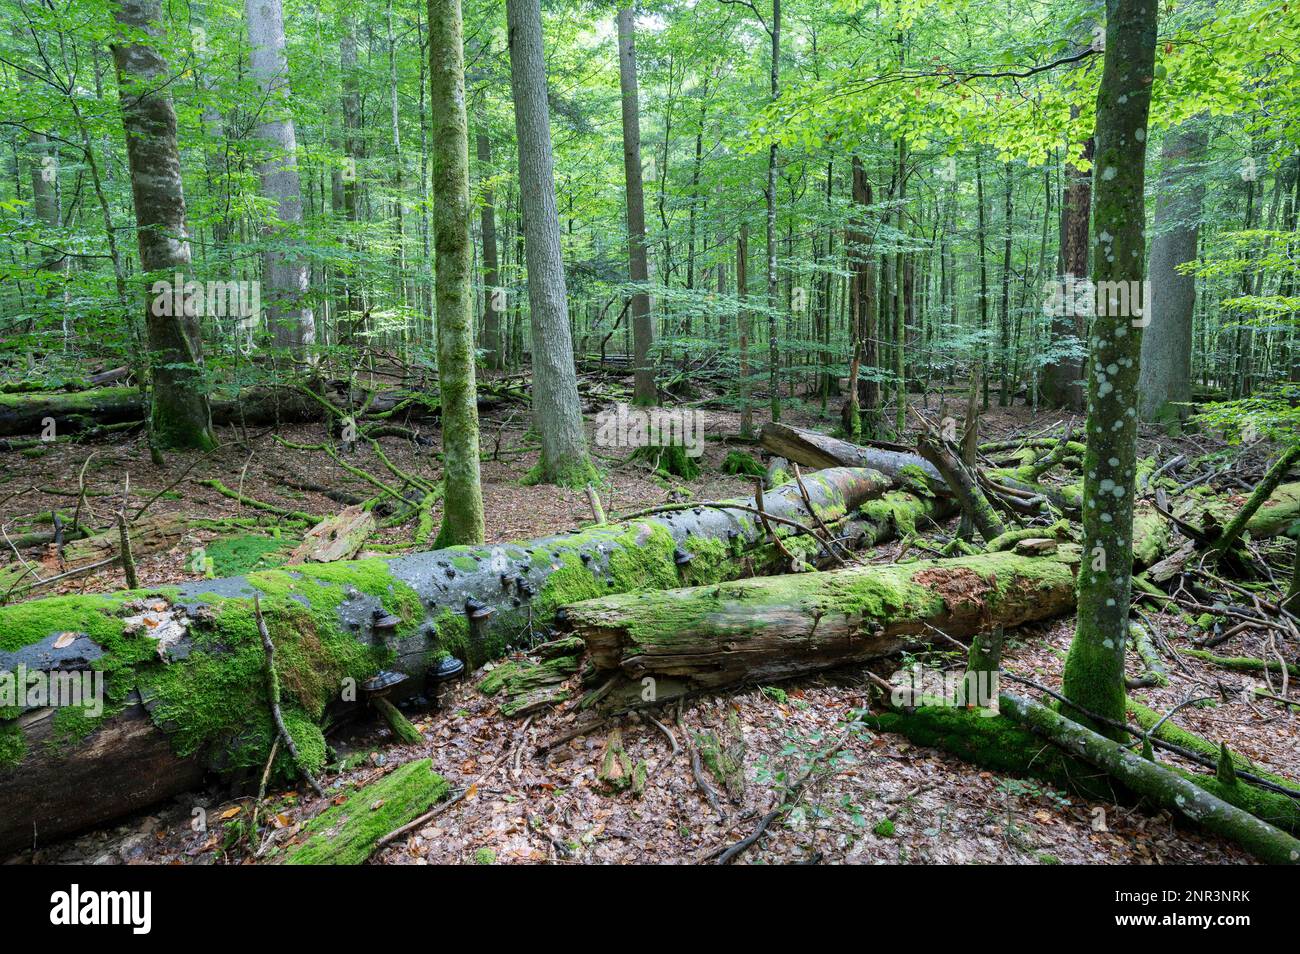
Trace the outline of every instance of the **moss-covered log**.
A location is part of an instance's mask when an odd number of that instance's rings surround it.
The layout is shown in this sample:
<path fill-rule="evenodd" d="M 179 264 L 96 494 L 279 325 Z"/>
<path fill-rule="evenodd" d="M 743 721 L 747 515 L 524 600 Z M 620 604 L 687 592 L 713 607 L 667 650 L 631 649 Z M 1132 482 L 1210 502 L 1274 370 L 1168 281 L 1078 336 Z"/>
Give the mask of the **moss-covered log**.
<path fill-rule="evenodd" d="M 762 446 L 768 451 L 801 465 L 818 468 L 839 467 L 866 467 L 896 478 L 905 478 L 910 475 L 923 479 L 933 493 L 947 492 L 947 488 L 942 476 L 934 466 L 917 454 L 905 451 L 854 444 L 813 431 L 777 422 L 768 422 L 763 425 L 761 435 Z"/>
<path fill-rule="evenodd" d="M 327 754 L 319 724 L 329 706 L 356 704 L 358 683 L 384 668 L 408 672 L 413 691 L 428 665 L 450 652 L 475 666 L 551 625 L 559 606 L 607 594 L 721 581 L 788 568 L 788 560 L 751 512 L 699 507 L 517 544 L 451 548 L 393 558 L 297 566 L 135 592 L 55 597 L 0 607 L 0 678 L 26 671 L 103 673 L 104 709 L 94 714 L 79 706 L 50 707 L 47 699 L 0 710 L 0 851 L 31 843 L 34 824 L 42 841 L 135 809 L 191 786 L 193 769 L 137 787 L 136 751 L 153 752 L 160 738 L 185 765 L 237 774 L 259 774 L 275 737 L 263 675 L 265 660 L 252 609 L 255 594 L 276 647 L 284 716 L 307 768 L 316 771 Z M 803 478 L 817 515 L 832 529 L 890 485 L 882 474 L 839 468 Z M 103 787 L 120 795 L 89 805 L 76 789 L 32 787 L 56 764 L 94 765 Z M 773 516 L 810 524 L 800 487 L 790 484 L 764 494 L 765 508 Z M 785 549 L 812 559 L 819 547 L 813 537 L 774 522 Z M 120 714 L 157 729 L 117 738 L 105 734 Z M 293 774 L 281 748 L 280 769 Z"/>
<path fill-rule="evenodd" d="M 1300 864 L 1300 841 L 1213 793 L 1209 789 L 1140 756 L 1107 738 L 1034 701 L 1009 693 L 1003 693 L 999 698 L 1001 712 L 1071 754 L 1099 768 L 1148 801 L 1240 845 L 1260 860 L 1275 864 Z M 1235 786 L 1219 784 L 1219 795 Z"/>
<path fill-rule="evenodd" d="M 647 675 L 657 681 L 652 701 L 659 702 L 679 693 L 753 681 L 768 681 L 889 655 L 910 644 L 924 641 L 931 626 L 953 636 L 968 636 L 994 625 L 1009 627 L 1055 615 L 1072 607 L 1078 548 L 1064 547 L 1050 557 L 1024 557 L 1009 553 L 905 564 L 861 566 L 827 572 L 762 578 L 660 592 L 651 596 L 614 596 L 566 607 L 563 624 L 583 639 L 597 669 L 616 670 L 638 691 Z M 626 693 L 607 695 L 615 705 L 626 701 Z"/>
<path fill-rule="evenodd" d="M 297 841 L 286 849 L 278 860 L 291 865 L 356 865 L 364 863 L 374 851 L 379 840 L 389 833 L 418 818 L 451 793 L 448 783 L 433 771 L 430 758 L 406 763 L 380 779 L 354 791 L 311 820 L 304 828 Z"/>

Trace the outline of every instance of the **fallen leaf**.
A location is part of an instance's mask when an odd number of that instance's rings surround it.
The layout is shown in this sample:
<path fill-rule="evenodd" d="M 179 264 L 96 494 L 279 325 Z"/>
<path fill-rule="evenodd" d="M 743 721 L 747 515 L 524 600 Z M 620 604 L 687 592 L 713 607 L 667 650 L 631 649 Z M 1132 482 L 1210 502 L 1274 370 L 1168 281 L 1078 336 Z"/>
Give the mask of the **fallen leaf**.
<path fill-rule="evenodd" d="M 74 632 L 64 632 L 59 634 L 54 643 L 52 648 L 59 649 L 64 648 L 72 644 L 76 639 L 78 634 Z"/>
<path fill-rule="evenodd" d="M 242 806 L 236 806 L 227 810 L 220 815 L 221 820 L 232 818 L 239 814 L 242 810 Z"/>

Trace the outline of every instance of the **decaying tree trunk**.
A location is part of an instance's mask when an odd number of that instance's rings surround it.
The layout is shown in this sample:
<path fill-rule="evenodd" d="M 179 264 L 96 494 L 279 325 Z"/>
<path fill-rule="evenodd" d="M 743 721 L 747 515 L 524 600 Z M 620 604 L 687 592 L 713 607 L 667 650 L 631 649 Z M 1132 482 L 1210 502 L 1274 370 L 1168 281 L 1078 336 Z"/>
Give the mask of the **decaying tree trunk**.
<path fill-rule="evenodd" d="M 208 767 L 235 774 L 261 772 L 275 734 L 266 700 L 263 650 L 252 607 L 255 594 L 277 649 L 284 718 L 309 769 L 319 768 L 326 748 L 318 725 L 328 707 L 356 700 L 355 687 L 381 669 L 394 669 L 414 676 L 404 685 L 415 692 L 426 667 L 446 651 L 477 665 L 549 627 L 559 607 L 607 594 L 720 582 L 755 573 L 789 570 L 789 552 L 811 560 L 820 544 L 784 520 L 815 527 L 797 482 L 764 494 L 771 532 L 764 529 L 753 499 L 697 507 L 515 544 L 455 547 L 391 559 L 294 566 L 236 577 L 125 593 L 64 596 L 0 607 L 0 673 L 98 670 L 105 674 L 106 708 L 100 717 L 39 702 L 0 725 L 0 850 L 7 850 L 46 840 L 133 810 L 190 787 Z M 877 472 L 833 468 L 802 479 L 819 519 L 835 532 L 858 507 L 885 492 L 890 482 Z M 63 769 L 95 774 L 100 798 L 86 799 L 84 787 L 40 785 Z M 170 746 L 171 755 L 157 772 L 137 762 L 137 753 L 161 760 Z"/>
<path fill-rule="evenodd" d="M 761 442 L 766 450 L 802 465 L 813 467 L 868 467 L 892 477 L 907 476 L 907 469 L 915 468 L 918 477 L 922 475 L 933 493 L 947 493 L 947 487 L 941 474 L 931 463 L 914 453 L 853 444 L 814 431 L 776 422 L 769 422 L 762 425 Z"/>
<path fill-rule="evenodd" d="M 858 566 L 834 571 L 760 578 L 656 593 L 651 597 L 622 594 L 567 607 L 562 624 L 583 639 L 595 667 L 620 674 L 626 685 L 605 695 L 605 703 L 618 707 L 636 700 L 660 703 L 675 696 L 725 685 L 789 678 L 815 671 L 890 655 L 911 644 L 926 643 L 932 627 L 952 636 L 968 636 L 993 626 L 1009 627 L 1059 614 L 1074 606 L 1074 578 L 1078 563 L 1078 548 L 1062 547 L 1052 556 L 1024 557 L 1008 553 L 904 564 Z"/>

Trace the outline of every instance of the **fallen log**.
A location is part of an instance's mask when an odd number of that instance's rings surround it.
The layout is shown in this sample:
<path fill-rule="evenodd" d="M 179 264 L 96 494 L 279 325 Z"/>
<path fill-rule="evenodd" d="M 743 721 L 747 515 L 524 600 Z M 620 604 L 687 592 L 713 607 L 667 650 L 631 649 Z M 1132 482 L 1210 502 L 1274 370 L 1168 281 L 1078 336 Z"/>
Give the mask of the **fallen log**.
<path fill-rule="evenodd" d="M 660 592 L 651 597 L 618 595 L 567 606 L 562 626 L 583 639 L 595 668 L 621 674 L 625 686 L 607 693 L 602 704 L 617 708 L 639 701 L 661 703 L 671 697 L 727 685 L 776 680 L 890 655 L 911 644 L 928 641 L 925 635 L 934 628 L 952 636 L 969 636 L 995 625 L 1010 627 L 1056 615 L 1073 607 L 1078 548 L 1064 545 L 1052 556 L 1025 557 L 1007 553 L 905 564 L 859 566 L 827 572 L 761 578 Z M 647 699 L 645 677 L 655 680 Z"/>
<path fill-rule="evenodd" d="M 934 466 L 917 454 L 903 451 L 857 445 L 809 430 L 775 422 L 763 424 L 761 435 L 762 446 L 770 452 L 801 465 L 818 468 L 837 467 L 866 467 L 896 478 L 918 477 L 924 480 L 932 493 L 947 493 L 947 487 L 942 476 Z"/>
<path fill-rule="evenodd" d="M 776 543 L 810 558 L 820 549 L 815 537 L 778 523 L 768 535 L 755 515 L 723 506 L 677 511 L 516 544 L 450 548 L 394 558 L 296 566 L 134 592 L 61 596 L 0 607 L 0 680 L 16 676 L 21 665 L 30 673 L 102 673 L 102 712 L 38 699 L 0 712 L 0 851 L 50 839 L 132 811 L 188 788 L 208 768 L 239 778 L 261 773 L 275 736 L 266 698 L 265 659 L 252 605 L 256 594 L 276 648 L 284 718 L 307 768 L 318 770 L 326 756 L 320 722 L 330 710 L 356 704 L 356 687 L 384 668 L 406 672 L 411 692 L 419 691 L 425 669 L 449 653 L 475 666 L 548 628 L 562 605 L 607 594 L 721 581 L 789 568 Z M 835 532 L 848 516 L 890 486 L 881 474 L 859 469 L 831 469 L 803 478 L 817 516 Z M 763 495 L 766 513 L 793 523 L 811 523 L 800 487 L 793 482 Z M 74 787 L 34 788 L 64 767 L 98 773 L 93 801 Z M 170 773 L 161 769 L 140 785 L 138 754 L 153 757 L 170 750 Z M 291 776 L 282 748 L 278 770 Z M 116 731 L 124 719 L 134 731 Z"/>
<path fill-rule="evenodd" d="M 998 696 L 998 715 L 945 703 L 880 713 L 864 720 L 881 731 L 898 732 L 917 744 L 939 747 L 983 768 L 1008 774 L 1034 777 L 1067 791 L 1108 802 L 1131 803 L 1138 797 L 1237 843 L 1262 860 L 1272 863 L 1298 863 L 1300 841 L 1256 816 L 1252 811 L 1272 812 L 1279 822 L 1294 822 L 1295 814 L 1285 803 L 1286 796 L 1275 796 L 1243 783 L 1225 784 L 1216 778 L 1163 767 L 1033 701 L 1005 691 Z"/>

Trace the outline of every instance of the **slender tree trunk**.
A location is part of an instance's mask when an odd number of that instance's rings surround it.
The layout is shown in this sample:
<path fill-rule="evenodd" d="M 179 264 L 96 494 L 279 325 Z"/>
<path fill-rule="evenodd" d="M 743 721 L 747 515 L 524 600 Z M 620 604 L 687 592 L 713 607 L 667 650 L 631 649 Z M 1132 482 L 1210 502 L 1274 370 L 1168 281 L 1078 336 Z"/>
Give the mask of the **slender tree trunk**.
<path fill-rule="evenodd" d="M 648 265 L 645 241 L 645 218 L 640 143 L 638 90 L 635 41 L 635 16 L 632 6 L 618 10 L 617 19 L 619 65 L 628 240 L 629 279 L 640 286 L 633 294 L 631 307 L 634 353 L 634 403 L 646 406 L 657 403 L 655 372 L 651 357 L 654 334 L 648 290 Z"/>
<path fill-rule="evenodd" d="M 251 71 L 263 99 L 256 135 L 271 152 L 258 166 L 264 196 L 276 203 L 277 224 L 266 231 L 266 238 L 276 246 L 284 244 L 281 225 L 291 231 L 301 225 L 303 219 L 301 189 L 296 158 L 296 133 L 289 105 L 290 91 L 281 0 L 245 0 L 251 56 Z M 268 321 L 277 348 L 285 348 L 297 355 L 314 342 L 315 332 L 312 308 L 304 302 L 309 290 L 309 269 L 305 259 L 276 247 L 263 252 Z"/>
<path fill-rule="evenodd" d="M 511 79 L 519 153 L 520 191 L 531 312 L 534 422 L 543 444 L 537 477 L 545 482 L 582 487 L 593 478 L 593 469 L 587 454 L 573 355 L 555 190 L 542 30 L 539 0 L 506 0 L 510 45 Z"/>
<path fill-rule="evenodd" d="M 776 179 L 778 148 L 775 137 L 769 147 L 765 200 L 766 204 L 766 253 L 769 354 L 769 384 L 772 421 L 780 421 L 781 399 L 779 381 L 779 356 L 777 306 L 778 286 L 776 256 Z M 772 0 L 770 72 L 770 98 L 774 103 L 779 95 L 780 27 L 781 0 Z"/>
<path fill-rule="evenodd" d="M 905 274 L 905 252 L 900 248 L 895 257 L 895 270 L 894 363 L 896 412 L 895 417 L 895 433 L 900 439 L 906 430 L 907 388 L 905 369 L 907 297 L 908 287 Z M 898 143 L 898 206 L 896 228 L 901 240 L 907 229 L 905 204 L 906 172 L 906 140 L 901 136 Z"/>
<path fill-rule="evenodd" d="M 500 283 L 495 216 L 495 200 L 494 191 L 489 184 L 483 189 L 482 204 L 480 213 L 483 250 L 484 294 L 483 347 L 486 353 L 485 362 L 488 369 L 498 372 L 504 368 L 499 287 Z M 492 174 L 491 141 L 486 132 L 478 132 L 476 139 L 476 147 L 481 177 L 490 181 Z"/>
<path fill-rule="evenodd" d="M 1061 211 L 1060 257 L 1061 261 L 1061 286 L 1069 293 L 1080 284 L 1088 273 L 1090 218 L 1092 191 L 1092 170 L 1082 171 L 1068 164 L 1065 171 L 1067 183 Z M 1042 398 L 1047 405 L 1079 411 L 1084 409 L 1083 358 L 1077 355 L 1061 354 L 1046 363 L 1042 376 Z M 1051 328 L 1051 345 L 1058 350 L 1080 350 L 1086 333 L 1087 315 L 1074 308 L 1058 308 L 1053 316 Z M 1084 157 L 1093 159 L 1094 139 L 1090 137 L 1084 144 Z"/>
<path fill-rule="evenodd" d="M 1004 235 L 1002 269 L 1002 284 L 999 316 L 1001 357 L 1000 355 L 999 407 L 1005 407 L 1011 403 L 1011 390 L 1010 369 L 1012 358 L 1010 315 L 1010 282 L 1011 276 L 1013 188 L 1012 165 L 1009 161 L 1004 166 L 1005 181 L 1004 188 Z"/>
<path fill-rule="evenodd" d="M 1161 157 L 1162 175 L 1155 213 L 1149 265 L 1150 299 L 1145 303 L 1150 322 L 1143 335 L 1139 389 L 1139 413 L 1144 421 L 1164 420 L 1173 423 L 1186 418 L 1191 397 L 1191 364 L 1193 320 L 1196 293 L 1194 276 L 1180 273 L 1177 266 L 1197 260 L 1200 212 L 1206 187 L 1201 169 L 1209 139 L 1204 125 L 1195 120 L 1167 134 Z"/>
<path fill-rule="evenodd" d="M 751 316 L 747 306 L 748 288 L 748 223 L 741 221 L 736 248 L 736 277 L 738 308 L 738 323 L 740 424 L 740 437 L 747 438 L 753 437 L 752 409 L 750 398 L 751 390 L 749 354 L 749 347 L 751 332 Z"/>
<path fill-rule="evenodd" d="M 1133 509 L 1135 495 L 1138 380 L 1142 331 L 1130 314 L 1120 314 L 1113 295 L 1093 318 L 1089 344 L 1088 407 L 1083 509 L 1083 562 L 1078 579 L 1079 613 L 1076 631 L 1063 672 L 1063 693 L 1082 708 L 1119 721 L 1125 718 L 1124 658 L 1130 609 Z M 1098 239 L 1094 250 L 1093 281 L 1101 289 L 1123 281 L 1140 288 L 1145 266 L 1145 158 L 1157 23 L 1157 0 L 1107 0 L 1105 61 L 1097 100 L 1095 226 Z"/>
<path fill-rule="evenodd" d="M 442 414 L 445 489 L 443 522 L 434 547 L 484 542 L 484 516 L 480 482 L 478 425 L 474 356 L 471 215 L 461 9 L 460 0 L 429 0 L 430 89 L 435 260 L 435 297 L 440 401 Z"/>
<path fill-rule="evenodd" d="M 115 43 L 112 48 L 118 79 L 142 270 L 155 276 L 170 290 L 178 274 L 187 279 L 191 260 L 177 138 L 177 123 L 169 89 L 170 68 L 151 42 Z M 145 319 L 152 383 L 151 432 L 155 447 L 210 449 L 213 445 L 208 404 L 201 377 L 201 343 L 185 318 L 186 308 L 175 308 L 179 295 L 166 290 L 153 297 Z M 165 41 L 160 0 L 120 0 L 112 11 L 121 26 L 161 43 Z"/>

